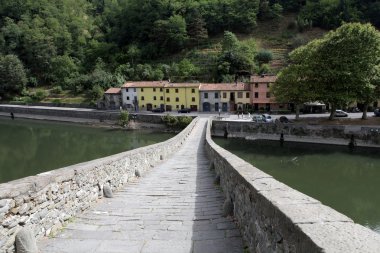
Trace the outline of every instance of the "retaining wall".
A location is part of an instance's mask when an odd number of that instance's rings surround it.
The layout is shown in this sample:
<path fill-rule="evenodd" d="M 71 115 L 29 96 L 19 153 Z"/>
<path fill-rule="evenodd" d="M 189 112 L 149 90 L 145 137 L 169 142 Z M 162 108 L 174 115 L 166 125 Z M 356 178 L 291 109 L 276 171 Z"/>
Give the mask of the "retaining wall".
<path fill-rule="evenodd" d="M 87 119 L 98 119 L 99 121 L 110 120 L 118 120 L 120 115 L 120 111 L 105 111 L 92 109 L 74 108 L 58 108 L 38 106 L 28 106 L 8 105 L 0 104 L 0 112 L 10 113 L 13 112 L 17 118 L 19 114 L 44 115 L 58 117 L 80 118 Z M 137 121 L 142 122 L 160 124 L 162 123 L 161 116 L 163 115 L 145 114 L 136 113 L 137 117 L 136 118 Z M 133 113 L 129 113 L 132 115 Z"/>
<path fill-rule="evenodd" d="M 375 146 L 380 147 L 380 126 L 358 126 L 336 125 L 318 125 L 296 124 L 289 123 L 285 124 L 279 123 L 263 123 L 228 121 L 220 121 L 214 120 L 212 126 L 211 131 L 213 136 L 224 136 L 226 130 L 228 133 L 228 137 L 251 139 L 259 139 L 280 140 L 280 134 L 283 133 L 285 141 L 309 142 L 316 143 L 322 143 L 342 145 L 348 145 L 353 134 L 357 146 Z"/>
<path fill-rule="evenodd" d="M 103 187 L 106 183 L 114 190 L 119 189 L 134 177 L 137 170 L 142 174 L 160 161 L 176 151 L 182 144 L 195 126 L 197 118 L 189 126 L 180 133 L 167 141 L 87 162 L 63 168 L 6 183 L 0 185 L 0 252 L 14 252 L 14 243 L 17 232 L 23 227 L 28 227 L 34 232 L 36 239 L 53 234 L 59 230 L 66 221 L 88 208 L 99 199 L 103 197 Z"/>
<path fill-rule="evenodd" d="M 342 252 L 346 253 L 361 252 L 359 253 L 370 252 L 374 253 L 380 251 L 380 235 L 360 225 L 356 224 L 349 218 L 316 200 L 285 185 L 214 143 L 211 138 L 211 120 L 207 126 L 206 139 L 206 150 L 216 172 L 220 179 L 220 185 L 227 200 L 232 202 L 234 209 L 233 214 L 236 219 L 244 241 L 250 252 L 268 253 L 273 252 Z"/>

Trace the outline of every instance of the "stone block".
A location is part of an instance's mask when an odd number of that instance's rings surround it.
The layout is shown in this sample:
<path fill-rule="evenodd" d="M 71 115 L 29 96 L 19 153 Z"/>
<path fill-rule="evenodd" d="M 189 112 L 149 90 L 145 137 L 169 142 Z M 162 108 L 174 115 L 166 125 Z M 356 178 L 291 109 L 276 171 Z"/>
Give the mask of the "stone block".
<path fill-rule="evenodd" d="M 22 228 L 17 234 L 15 238 L 16 252 L 19 253 L 38 253 L 38 250 L 35 238 L 33 233 L 30 229 L 26 228 Z"/>

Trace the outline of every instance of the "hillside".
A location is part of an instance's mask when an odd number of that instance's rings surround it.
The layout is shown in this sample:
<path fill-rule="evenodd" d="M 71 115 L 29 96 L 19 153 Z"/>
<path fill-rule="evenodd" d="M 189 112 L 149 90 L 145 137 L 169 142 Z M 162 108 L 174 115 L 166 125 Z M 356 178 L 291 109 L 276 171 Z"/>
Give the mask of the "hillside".
<path fill-rule="evenodd" d="M 327 30 L 337 28 L 343 22 L 370 22 L 375 26 L 380 27 L 380 3 L 376 1 L 356 1 L 352 0 L 340 1 L 310 1 L 288 0 L 271 1 L 263 0 L 195 0 L 191 1 L 173 0 L 65 0 L 57 1 L 35 0 L 16 1 L 12 0 L 3 0 L 0 9 L 0 97 L 4 100 L 31 101 L 40 100 L 50 95 L 51 91 L 64 92 L 48 101 L 63 99 L 73 100 L 78 93 L 83 97 L 77 101 L 95 102 L 108 87 L 120 85 L 127 80 L 158 80 L 169 79 L 176 82 L 191 81 L 225 82 L 234 80 L 236 73 L 276 73 L 286 64 L 287 54 L 293 49 L 323 34 L 322 28 Z"/>

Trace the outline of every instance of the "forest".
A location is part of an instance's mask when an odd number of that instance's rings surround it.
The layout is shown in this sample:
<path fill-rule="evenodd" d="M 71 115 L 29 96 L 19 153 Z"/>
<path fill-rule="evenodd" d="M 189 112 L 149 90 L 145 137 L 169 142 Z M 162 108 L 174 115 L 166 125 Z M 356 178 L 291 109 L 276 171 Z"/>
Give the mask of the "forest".
<path fill-rule="evenodd" d="M 42 91 L 32 93 L 27 89 L 38 87 L 51 87 L 51 92 L 59 93 L 65 90 L 79 94 L 85 92 L 94 101 L 101 96 L 103 91 L 109 87 L 120 85 L 127 80 L 143 80 L 200 81 L 225 82 L 234 80 L 237 73 L 264 73 L 269 71 L 268 62 L 273 58 L 269 50 L 259 50 L 254 40 L 240 41 L 235 34 L 251 35 L 260 20 L 275 20 L 286 13 L 295 13 L 297 18 L 294 25 L 300 33 L 314 27 L 333 30 L 345 22 L 371 22 L 375 27 L 380 27 L 380 2 L 375 0 L 218 0 L 2 0 L 0 7 L 0 98 L 9 99 L 18 96 L 33 100 L 41 100 L 46 94 Z M 206 66 L 186 58 L 177 61 L 177 55 L 200 48 L 207 48 L 215 38 L 221 38 L 220 45 L 205 57 L 210 64 Z"/>

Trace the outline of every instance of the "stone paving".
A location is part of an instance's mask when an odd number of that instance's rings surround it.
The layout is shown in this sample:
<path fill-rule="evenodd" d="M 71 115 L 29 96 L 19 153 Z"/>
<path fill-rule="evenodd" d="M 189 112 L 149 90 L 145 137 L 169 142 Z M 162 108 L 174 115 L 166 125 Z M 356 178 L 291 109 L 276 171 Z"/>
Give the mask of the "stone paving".
<path fill-rule="evenodd" d="M 91 209 L 80 215 L 59 234 L 54 238 L 41 240 L 38 245 L 41 252 L 70 252 L 145 253 L 194 253 L 202 253 L 243 252 L 242 238 L 239 231 L 231 218 L 222 218 L 222 207 L 224 199 L 219 189 L 213 184 L 214 178 L 213 172 L 209 170 L 209 161 L 205 155 L 204 142 L 206 119 L 199 119 L 198 123 L 180 150 L 170 158 L 154 168 L 141 178 L 128 184 L 124 189 L 115 193 L 113 199 L 104 199 Z"/>

